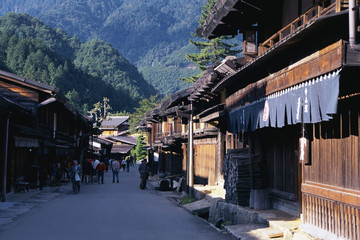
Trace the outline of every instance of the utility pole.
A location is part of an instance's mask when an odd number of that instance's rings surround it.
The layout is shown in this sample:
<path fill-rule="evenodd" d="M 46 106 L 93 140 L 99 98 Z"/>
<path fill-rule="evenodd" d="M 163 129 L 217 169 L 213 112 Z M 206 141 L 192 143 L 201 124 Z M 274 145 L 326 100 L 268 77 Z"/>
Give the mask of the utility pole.
<path fill-rule="evenodd" d="M 188 142 L 188 179 L 189 195 L 192 196 L 193 194 L 194 176 L 193 167 L 194 169 L 193 148 L 193 103 L 191 100 L 190 105 L 190 114 L 189 123 Z"/>
<path fill-rule="evenodd" d="M 356 31 L 357 25 L 356 27 L 357 17 L 357 12 L 355 11 L 359 11 L 356 8 L 356 0 L 349 0 L 349 38 L 349 43 L 351 48 L 355 48 L 356 44 Z"/>

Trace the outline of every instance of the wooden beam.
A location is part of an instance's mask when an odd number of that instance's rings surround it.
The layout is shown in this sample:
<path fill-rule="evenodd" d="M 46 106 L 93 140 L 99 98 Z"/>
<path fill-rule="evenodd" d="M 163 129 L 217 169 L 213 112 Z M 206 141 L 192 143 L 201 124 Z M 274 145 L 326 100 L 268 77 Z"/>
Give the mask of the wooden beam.
<path fill-rule="evenodd" d="M 219 111 L 208 115 L 208 116 L 200 118 L 200 122 L 205 123 L 221 117 L 224 116 L 225 116 L 225 111 L 223 110 L 221 111 Z"/>
<path fill-rule="evenodd" d="M 282 90 L 295 85 L 339 68 L 343 66 L 344 48 L 342 39 L 339 41 L 306 57 L 295 63 L 269 76 L 259 80 L 237 91 L 226 99 L 226 107 L 231 111 L 238 103 L 242 99 L 247 99 L 247 101 L 253 101 L 260 97 L 254 98 L 254 91 L 259 92 L 259 89 L 264 88 L 263 96 L 266 96 L 278 91 Z"/>
<path fill-rule="evenodd" d="M 176 110 L 176 115 L 182 117 L 186 118 L 190 118 L 190 113 L 186 113 L 182 111 L 178 110 Z"/>
<path fill-rule="evenodd" d="M 328 199 L 355 206 L 360 206 L 360 191 L 358 191 L 337 187 L 324 184 L 310 182 L 306 182 L 301 185 L 301 189 L 303 193 L 312 195 Z"/>

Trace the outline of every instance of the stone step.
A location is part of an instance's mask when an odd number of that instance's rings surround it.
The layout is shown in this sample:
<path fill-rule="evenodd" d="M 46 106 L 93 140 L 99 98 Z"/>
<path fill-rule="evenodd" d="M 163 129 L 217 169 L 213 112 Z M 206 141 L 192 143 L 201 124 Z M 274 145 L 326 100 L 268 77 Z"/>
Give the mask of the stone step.
<path fill-rule="evenodd" d="M 262 234 L 263 234 L 265 238 L 272 239 L 282 239 L 284 236 L 284 232 L 277 229 L 275 229 L 268 227 L 270 228 L 267 228 L 263 230 L 262 229 Z"/>
<path fill-rule="evenodd" d="M 263 234 L 263 231 L 269 229 L 267 225 L 259 224 L 237 224 L 239 225 L 224 226 L 225 230 L 232 234 L 234 236 L 238 239 L 245 240 L 269 240 L 271 239 L 267 236 Z"/>
<path fill-rule="evenodd" d="M 301 223 L 302 223 L 300 219 L 296 219 L 292 220 L 270 220 L 269 223 L 269 227 L 273 229 L 275 229 L 281 231 L 294 231 L 298 230 Z"/>
<path fill-rule="evenodd" d="M 188 204 L 183 205 L 183 207 L 194 214 L 203 214 L 209 212 L 211 206 L 211 202 L 205 198 Z"/>

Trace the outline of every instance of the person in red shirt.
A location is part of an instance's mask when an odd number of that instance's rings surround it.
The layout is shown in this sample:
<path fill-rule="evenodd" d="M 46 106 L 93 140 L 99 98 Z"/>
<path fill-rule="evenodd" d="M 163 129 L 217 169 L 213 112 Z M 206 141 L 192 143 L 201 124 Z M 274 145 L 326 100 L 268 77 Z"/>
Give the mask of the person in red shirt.
<path fill-rule="evenodd" d="M 104 171 L 106 170 L 106 166 L 104 162 L 101 161 L 98 165 L 97 163 L 96 169 L 98 174 L 98 183 L 99 185 L 101 180 L 101 184 L 104 184 Z"/>

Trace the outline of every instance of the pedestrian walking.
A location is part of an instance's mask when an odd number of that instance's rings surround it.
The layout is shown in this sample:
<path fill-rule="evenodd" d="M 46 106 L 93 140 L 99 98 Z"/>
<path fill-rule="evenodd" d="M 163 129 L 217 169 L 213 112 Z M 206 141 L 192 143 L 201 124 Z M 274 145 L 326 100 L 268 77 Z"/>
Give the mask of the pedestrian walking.
<path fill-rule="evenodd" d="M 106 172 L 108 172 L 109 165 L 110 163 L 109 162 L 109 158 L 106 157 L 104 160 L 104 162 L 106 166 Z M 110 164 L 110 166 L 111 166 L 111 165 Z"/>
<path fill-rule="evenodd" d="M 130 157 L 129 156 L 126 160 L 126 168 L 127 172 L 129 172 L 130 166 L 130 165 L 132 161 Z"/>
<path fill-rule="evenodd" d="M 104 171 L 106 171 L 106 166 L 104 162 L 99 162 L 99 164 L 97 164 L 96 168 L 98 175 L 98 183 L 99 185 L 101 181 L 101 184 L 104 184 Z"/>
<path fill-rule="evenodd" d="M 123 170 L 125 173 L 126 161 L 124 158 L 121 163 L 121 165 L 123 169 Z"/>
<path fill-rule="evenodd" d="M 130 159 L 130 166 L 134 166 L 134 159 L 133 155 L 130 154 L 129 161 Z"/>
<path fill-rule="evenodd" d="M 119 176 L 120 164 L 118 160 L 117 159 L 113 159 L 115 160 L 112 160 L 111 169 L 112 167 L 113 179 L 113 184 L 115 181 L 115 176 L 117 180 L 117 183 L 119 183 Z"/>
<path fill-rule="evenodd" d="M 136 165 L 137 157 L 136 158 L 136 153 L 134 153 L 133 159 L 134 165 Z"/>
<path fill-rule="evenodd" d="M 93 169 L 92 160 L 90 159 L 85 159 L 85 160 L 82 166 L 83 169 L 82 180 L 81 182 L 84 182 L 84 180 L 86 184 L 91 183 L 92 179 L 92 175 Z"/>
<path fill-rule="evenodd" d="M 140 164 L 138 170 L 140 174 L 140 178 L 141 180 L 140 185 L 140 189 L 145 189 L 146 187 L 147 181 L 149 174 L 149 166 L 147 164 L 147 160 L 145 159 L 143 159 Z"/>
<path fill-rule="evenodd" d="M 78 165 L 78 161 L 74 159 L 73 164 L 70 169 L 70 178 L 72 182 L 73 193 L 75 194 L 80 192 L 80 180 L 81 180 L 80 176 L 82 172 L 82 169 L 80 165 Z"/>

